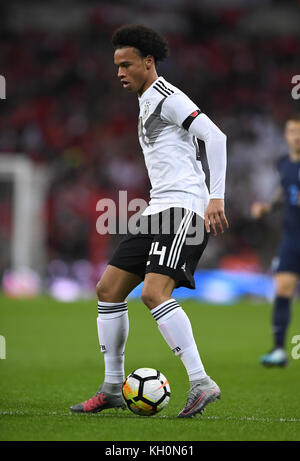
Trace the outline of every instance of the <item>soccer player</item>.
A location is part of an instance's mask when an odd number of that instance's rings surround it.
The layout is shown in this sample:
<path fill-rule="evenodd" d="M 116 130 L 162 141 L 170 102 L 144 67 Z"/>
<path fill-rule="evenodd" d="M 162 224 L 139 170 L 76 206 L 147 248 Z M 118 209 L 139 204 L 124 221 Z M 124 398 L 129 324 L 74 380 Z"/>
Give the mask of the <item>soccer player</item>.
<path fill-rule="evenodd" d="M 285 138 L 289 147 L 289 155 L 285 156 L 278 161 L 278 168 L 281 185 L 274 195 L 274 199 L 269 203 L 255 202 L 252 206 L 251 211 L 254 218 L 258 219 L 272 210 L 279 204 L 284 202 L 284 210 L 283 229 L 278 256 L 275 279 L 276 290 L 272 316 L 272 324 L 274 347 L 270 352 L 262 356 L 260 360 L 263 365 L 268 366 L 285 366 L 288 362 L 288 356 L 285 349 L 286 336 L 291 316 L 291 305 L 293 296 L 299 279 L 300 271 L 300 116 L 292 116 L 286 121 L 285 128 Z"/>
<path fill-rule="evenodd" d="M 195 342 L 190 321 L 180 304 L 172 297 L 173 288 L 183 286 L 195 288 L 193 273 L 206 246 L 210 229 L 214 235 L 224 232 L 228 225 L 224 210 L 225 173 L 226 169 L 226 137 L 216 125 L 181 91 L 157 74 L 156 64 L 168 56 L 168 46 L 166 40 L 153 30 L 141 25 L 128 25 L 120 28 L 113 34 L 114 62 L 118 70 L 118 77 L 123 88 L 137 94 L 140 108 L 138 130 L 139 138 L 151 184 L 150 203 L 140 218 L 140 229 L 151 229 L 147 232 L 128 233 L 119 244 L 97 286 L 98 304 L 98 331 L 101 350 L 104 354 L 105 370 L 104 382 L 94 396 L 88 400 L 71 407 L 73 412 L 97 412 L 109 408 L 124 408 L 121 391 L 124 378 L 124 351 L 128 333 L 128 315 L 126 298 L 132 290 L 144 280 L 141 299 L 149 309 L 165 341 L 182 362 L 189 377 L 190 389 L 186 404 L 177 417 L 190 417 L 202 412 L 206 405 L 220 397 L 220 388 L 206 373 Z M 205 177 L 198 155 L 197 138 L 204 141 L 210 170 L 210 195 L 205 182 Z M 204 235 L 196 245 L 195 241 L 188 243 L 187 238 L 192 228 Z M 159 232 L 152 232 L 152 223 L 159 225 Z M 169 223 L 170 231 L 166 231 Z"/>

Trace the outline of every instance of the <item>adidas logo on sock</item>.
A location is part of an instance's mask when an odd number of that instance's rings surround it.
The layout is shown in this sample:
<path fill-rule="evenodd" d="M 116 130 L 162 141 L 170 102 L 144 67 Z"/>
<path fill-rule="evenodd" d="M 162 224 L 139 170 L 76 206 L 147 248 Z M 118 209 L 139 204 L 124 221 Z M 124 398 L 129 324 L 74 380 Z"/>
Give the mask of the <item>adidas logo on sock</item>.
<path fill-rule="evenodd" d="M 172 350 L 174 353 L 182 351 L 181 350 L 181 348 L 180 347 L 176 347 L 173 349 Z"/>

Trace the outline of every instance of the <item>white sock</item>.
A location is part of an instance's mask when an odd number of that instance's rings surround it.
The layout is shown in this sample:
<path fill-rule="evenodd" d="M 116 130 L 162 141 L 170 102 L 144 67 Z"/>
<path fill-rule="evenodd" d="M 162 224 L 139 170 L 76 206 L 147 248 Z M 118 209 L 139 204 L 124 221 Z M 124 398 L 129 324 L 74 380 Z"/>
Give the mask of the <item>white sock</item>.
<path fill-rule="evenodd" d="M 189 318 L 175 299 L 171 298 L 151 310 L 152 315 L 157 322 L 160 331 L 167 343 L 176 355 L 179 355 L 186 369 L 190 381 L 195 381 L 207 377 L 194 338 L 191 325 Z"/>
<path fill-rule="evenodd" d="M 124 352 L 129 330 L 129 325 L 127 303 L 111 303 L 99 301 L 98 304 L 98 315 L 97 322 L 99 342 L 101 351 L 104 355 L 105 371 L 105 383 L 119 384 L 123 382 L 125 378 L 124 371 Z"/>

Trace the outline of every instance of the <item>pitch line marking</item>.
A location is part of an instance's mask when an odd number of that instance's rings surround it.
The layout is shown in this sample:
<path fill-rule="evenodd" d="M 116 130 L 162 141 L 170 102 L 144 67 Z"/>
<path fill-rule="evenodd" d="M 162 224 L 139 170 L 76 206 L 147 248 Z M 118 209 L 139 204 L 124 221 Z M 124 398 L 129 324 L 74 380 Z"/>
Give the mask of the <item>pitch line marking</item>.
<path fill-rule="evenodd" d="M 296 423 L 300 423 L 300 418 L 275 418 L 247 416 L 242 416 L 238 417 L 232 416 L 206 416 L 202 415 L 201 417 L 197 418 L 199 421 L 203 419 L 206 420 L 213 420 L 220 421 L 224 420 L 258 422 L 276 423 L 281 422 L 285 423 L 289 422 Z M 26 416 L 30 417 L 37 416 L 56 416 L 60 417 L 64 416 L 68 416 L 73 418 L 81 415 L 75 415 L 70 412 L 45 412 L 15 411 L 8 411 L 0 411 L 0 416 Z M 139 417 L 132 414 L 102 413 L 100 414 L 94 414 L 82 415 L 88 417 L 96 417 L 101 418 L 105 417 L 130 418 L 134 417 L 138 418 Z M 161 419 L 177 419 L 177 416 L 157 415 L 156 418 Z"/>

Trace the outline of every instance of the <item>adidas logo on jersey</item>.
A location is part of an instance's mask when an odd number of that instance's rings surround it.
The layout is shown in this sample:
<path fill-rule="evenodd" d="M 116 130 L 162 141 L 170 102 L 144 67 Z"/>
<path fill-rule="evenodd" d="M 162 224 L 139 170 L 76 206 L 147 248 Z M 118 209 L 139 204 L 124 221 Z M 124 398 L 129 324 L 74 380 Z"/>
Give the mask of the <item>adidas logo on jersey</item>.
<path fill-rule="evenodd" d="M 185 273 L 186 271 L 186 261 L 181 267 L 181 268 Z"/>

